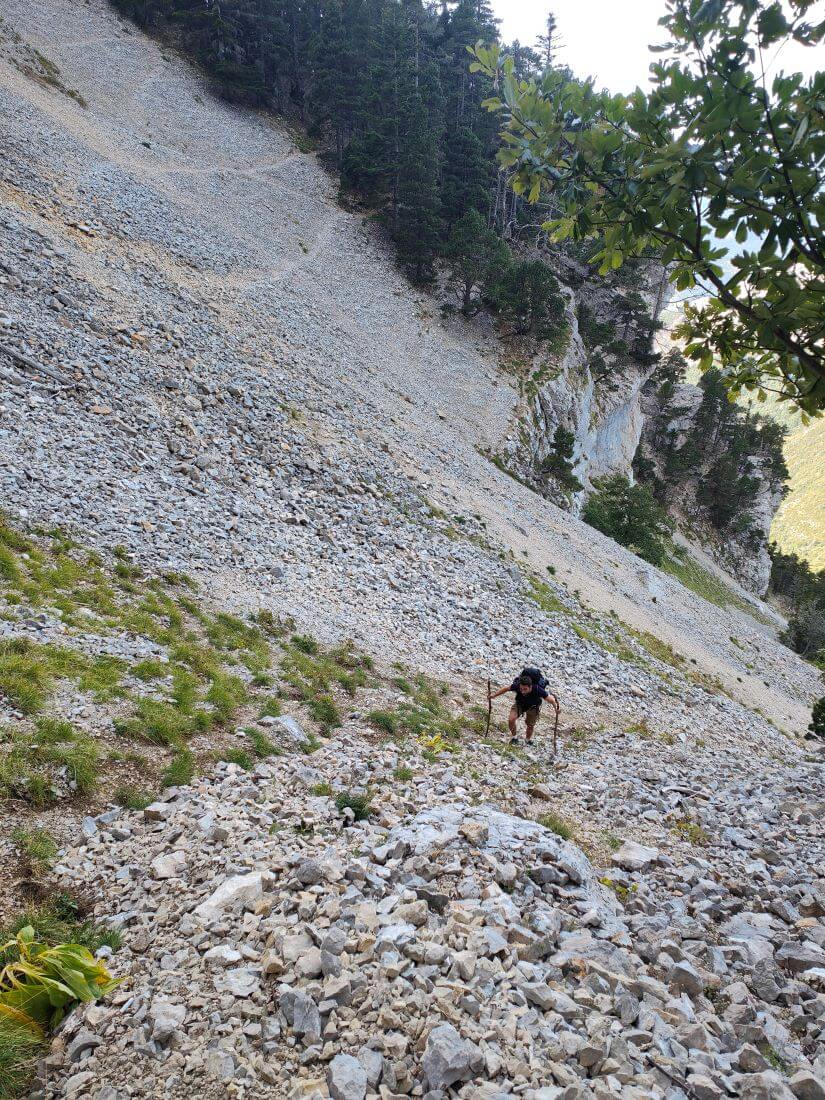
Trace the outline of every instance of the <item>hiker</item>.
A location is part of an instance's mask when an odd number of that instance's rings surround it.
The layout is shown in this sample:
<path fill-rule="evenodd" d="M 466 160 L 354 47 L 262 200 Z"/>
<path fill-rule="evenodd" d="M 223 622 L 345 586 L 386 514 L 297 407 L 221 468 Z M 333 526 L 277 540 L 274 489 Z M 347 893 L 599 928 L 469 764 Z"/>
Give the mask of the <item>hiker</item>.
<path fill-rule="evenodd" d="M 503 687 L 488 696 L 490 701 L 509 692 L 515 692 L 515 701 L 510 710 L 508 720 L 511 744 L 518 744 L 516 724 L 520 717 L 524 715 L 526 728 L 526 744 L 532 743 L 534 729 L 539 716 L 542 702 L 546 699 L 552 702 L 557 714 L 559 710 L 559 701 L 556 695 L 548 690 L 547 681 L 539 669 L 527 667 L 507 686 Z"/>

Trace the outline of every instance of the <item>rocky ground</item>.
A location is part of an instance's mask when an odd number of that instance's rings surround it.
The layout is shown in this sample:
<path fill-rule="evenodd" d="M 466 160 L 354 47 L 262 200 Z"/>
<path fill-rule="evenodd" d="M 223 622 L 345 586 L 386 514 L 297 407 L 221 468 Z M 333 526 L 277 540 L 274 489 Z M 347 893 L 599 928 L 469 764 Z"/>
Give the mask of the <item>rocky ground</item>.
<path fill-rule="evenodd" d="M 735 754 L 721 755 L 701 778 L 688 766 L 663 786 L 653 753 L 634 778 L 601 751 L 572 752 L 568 766 L 556 771 L 541 754 L 516 756 L 471 739 L 456 753 L 427 758 L 415 742 L 378 740 L 353 716 L 339 735 L 309 757 L 285 756 L 248 774 L 224 764 L 213 778 L 173 791 L 138 815 L 112 811 L 88 824 L 82 845 L 68 849 L 57 870 L 62 885 L 100 888 L 103 911 L 126 933 L 116 962 L 130 978 L 106 1003 L 75 1014 L 48 1056 L 46 1096 L 93 1096 L 100 1100 L 140 1096 L 403 1097 L 585 1097 L 812 1098 L 824 1096 L 825 894 L 813 868 L 823 855 L 821 824 L 825 796 L 820 765 L 793 765 L 778 781 L 743 779 Z M 606 833 L 587 848 L 612 850 L 598 873 L 578 845 L 559 839 L 560 819 L 541 814 L 563 805 L 580 844 L 596 820 Z M 342 793 L 371 800 L 366 821 L 334 798 Z M 636 756 L 636 739 L 613 732 L 613 741 Z M 471 766 L 494 757 L 495 768 Z"/>
<path fill-rule="evenodd" d="M 97 914 L 123 927 L 124 942 L 111 967 L 128 980 L 109 1000 L 70 1018 L 41 1069 L 42 1096 L 301 1096 L 634 1097 L 822 1097 L 825 986 L 821 756 L 799 739 L 820 686 L 816 672 L 777 642 L 772 614 L 714 607 L 506 476 L 483 455 L 506 439 L 515 395 L 487 333 L 437 320 L 435 303 L 403 283 L 369 226 L 336 206 L 334 182 L 273 122 L 220 104 L 184 64 L 119 21 L 100 0 L 6 0 L 0 32 L 0 192 L 0 492 L 16 525 L 70 529 L 84 547 L 122 547 L 147 570 L 195 573 L 210 609 L 285 615 L 327 644 L 350 637 L 378 660 L 382 685 L 350 702 L 342 727 L 306 758 L 286 739 L 250 773 L 225 763 L 140 813 L 92 801 L 64 807 L 58 882 L 93 893 Z M 448 744 L 417 736 L 381 737 L 367 713 L 400 705 L 390 668 L 438 675 L 459 725 L 489 676 L 503 679 L 529 660 L 546 668 L 565 705 L 562 755 L 554 764 L 545 734 L 536 750 L 509 752 L 468 721 Z M 13 601 L 1 620 L 3 636 L 49 642 L 62 634 L 89 657 L 116 626 L 70 619 L 42 593 L 43 607 Z M 117 715 L 75 687 L 51 701 L 90 736 L 110 744 Z M 119 661 L 168 658 L 168 647 L 132 626 L 116 635 Z M 357 822 L 336 795 L 369 797 L 374 811 Z M 3 699 L 3 723 L 29 735 L 30 718 Z M 312 717 L 290 703 L 291 716 L 316 733 Z"/>

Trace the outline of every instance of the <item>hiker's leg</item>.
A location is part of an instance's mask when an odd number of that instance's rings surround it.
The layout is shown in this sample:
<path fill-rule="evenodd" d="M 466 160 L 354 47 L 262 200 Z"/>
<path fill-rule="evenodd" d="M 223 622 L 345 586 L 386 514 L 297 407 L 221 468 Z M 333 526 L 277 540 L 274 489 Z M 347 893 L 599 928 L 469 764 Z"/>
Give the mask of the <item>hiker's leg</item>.
<path fill-rule="evenodd" d="M 508 720 L 509 730 L 511 738 L 515 738 L 517 735 L 516 724 L 518 716 L 517 706 L 513 705 L 510 710 Z"/>
<path fill-rule="evenodd" d="M 525 716 L 526 728 L 526 741 L 528 744 L 532 742 L 534 729 L 539 716 L 539 709 L 536 707 L 527 711 Z"/>

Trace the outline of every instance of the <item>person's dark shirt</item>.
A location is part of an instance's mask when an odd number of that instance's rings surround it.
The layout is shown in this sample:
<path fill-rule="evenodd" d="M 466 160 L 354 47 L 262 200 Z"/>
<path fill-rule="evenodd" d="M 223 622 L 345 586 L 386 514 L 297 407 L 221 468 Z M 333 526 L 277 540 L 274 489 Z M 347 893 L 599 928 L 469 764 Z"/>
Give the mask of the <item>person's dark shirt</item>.
<path fill-rule="evenodd" d="M 541 691 L 534 685 L 529 693 L 523 695 L 520 690 L 520 677 L 516 677 L 512 683 L 509 690 L 515 693 L 518 704 L 524 711 L 540 705 L 542 701 L 548 697 L 548 690 Z"/>

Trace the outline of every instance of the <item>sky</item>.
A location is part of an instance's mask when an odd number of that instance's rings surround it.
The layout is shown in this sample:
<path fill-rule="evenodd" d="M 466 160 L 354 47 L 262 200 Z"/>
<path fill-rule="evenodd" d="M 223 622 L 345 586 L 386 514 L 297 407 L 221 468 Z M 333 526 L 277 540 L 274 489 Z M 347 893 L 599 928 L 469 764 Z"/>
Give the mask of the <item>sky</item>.
<path fill-rule="evenodd" d="M 501 22 L 501 34 L 505 43 L 518 39 L 523 45 L 532 45 L 544 29 L 547 11 L 552 10 L 556 16 L 561 47 L 557 59 L 581 76 L 595 75 L 597 87 L 607 87 L 612 93 L 632 91 L 637 85 L 645 86 L 648 78 L 648 66 L 658 55 L 648 52 L 648 44 L 662 40 L 663 29 L 658 26 L 658 20 L 665 11 L 665 0 L 492 0 L 492 6 Z M 819 51 L 788 43 L 782 50 L 778 67 L 790 71 L 811 72 L 822 65 L 821 56 L 817 67 L 815 54 Z M 814 11 L 808 18 L 815 22 Z M 825 0 L 821 6 L 825 13 Z"/>

